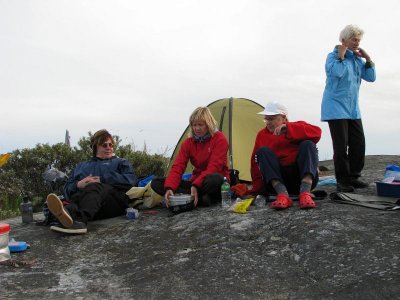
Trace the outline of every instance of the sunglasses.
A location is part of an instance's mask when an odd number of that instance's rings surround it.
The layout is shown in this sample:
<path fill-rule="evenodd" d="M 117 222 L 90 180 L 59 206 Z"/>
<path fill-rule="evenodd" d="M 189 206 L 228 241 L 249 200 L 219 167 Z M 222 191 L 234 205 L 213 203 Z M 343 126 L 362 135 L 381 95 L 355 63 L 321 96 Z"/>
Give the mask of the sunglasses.
<path fill-rule="evenodd" d="M 107 147 L 113 148 L 114 145 L 111 143 L 104 143 L 100 145 L 104 148 L 108 148 Z"/>
<path fill-rule="evenodd" d="M 264 117 L 264 121 L 271 121 L 269 122 L 276 120 L 278 117 L 278 115 L 274 115 L 272 116 L 266 116 Z"/>

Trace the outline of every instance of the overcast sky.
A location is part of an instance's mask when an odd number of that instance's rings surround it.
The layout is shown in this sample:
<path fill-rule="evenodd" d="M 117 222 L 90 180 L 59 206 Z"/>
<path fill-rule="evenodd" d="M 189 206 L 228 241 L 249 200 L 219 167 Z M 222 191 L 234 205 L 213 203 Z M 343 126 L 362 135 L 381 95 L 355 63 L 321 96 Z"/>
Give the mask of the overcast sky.
<path fill-rule="evenodd" d="M 304 120 L 322 127 L 323 137 L 319 145 L 321 160 L 331 159 L 332 148 L 328 125 L 320 121 L 320 105 L 325 82 L 324 66 L 326 57 L 338 42 L 339 32 L 348 24 L 357 24 L 366 31 L 361 44 L 376 64 L 377 78 L 375 83 L 363 82 L 361 86 L 360 103 L 367 143 L 367 154 L 400 154 L 399 92 L 400 84 L 400 40 L 400 2 L 396 0 L 371 1 L 271 0 L 143 0 L 139 1 L 99 0 L 85 1 L 63 0 L 0 0 L 0 153 L 23 148 L 33 148 L 38 143 L 54 144 L 64 141 L 65 129 L 69 129 L 72 145 L 89 132 L 104 128 L 121 137 L 124 144 L 132 144 L 140 151 L 145 143 L 150 153 L 171 153 L 188 122 L 189 115 L 197 106 L 204 106 L 218 99 L 229 97 L 241 97 L 253 100 L 263 105 L 269 101 L 279 101 L 288 107 L 290 120 Z"/>

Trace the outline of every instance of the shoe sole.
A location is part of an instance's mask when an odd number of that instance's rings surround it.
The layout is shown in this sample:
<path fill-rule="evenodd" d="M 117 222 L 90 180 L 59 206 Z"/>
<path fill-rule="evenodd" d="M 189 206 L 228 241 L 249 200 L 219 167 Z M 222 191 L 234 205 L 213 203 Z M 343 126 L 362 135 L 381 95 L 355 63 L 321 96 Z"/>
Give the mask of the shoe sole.
<path fill-rule="evenodd" d="M 47 203 L 48 207 L 51 212 L 59 221 L 64 227 L 68 228 L 72 226 L 73 224 L 73 220 L 69 214 L 65 211 L 63 204 L 59 198 L 54 194 L 49 194 L 47 198 Z"/>
<path fill-rule="evenodd" d="M 304 204 L 300 204 L 299 207 L 301 209 L 310 209 L 315 208 L 315 203 L 306 203 Z"/>
<path fill-rule="evenodd" d="M 270 207 L 273 209 L 277 210 L 281 210 L 289 208 L 293 206 L 293 201 L 289 201 L 286 203 L 282 203 L 281 201 L 276 203 L 276 199 L 273 203 L 271 203 Z"/>
<path fill-rule="evenodd" d="M 74 234 L 83 234 L 87 233 L 87 229 L 85 228 L 80 229 L 64 228 L 56 226 L 52 226 L 51 225 L 50 230 L 63 233 Z"/>

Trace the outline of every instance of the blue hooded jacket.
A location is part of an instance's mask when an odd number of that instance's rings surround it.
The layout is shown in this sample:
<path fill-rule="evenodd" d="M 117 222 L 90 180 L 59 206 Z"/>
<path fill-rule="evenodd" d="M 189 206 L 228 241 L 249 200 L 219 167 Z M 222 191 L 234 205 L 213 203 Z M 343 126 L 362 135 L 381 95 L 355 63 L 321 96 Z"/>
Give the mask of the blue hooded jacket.
<path fill-rule="evenodd" d="M 64 194 L 68 200 L 72 195 L 78 191 L 77 182 L 88 176 L 99 176 L 101 183 L 108 184 L 118 189 L 129 190 L 136 182 L 137 178 L 130 163 L 125 159 L 114 156 L 109 159 L 101 159 L 97 157 L 94 157 L 90 160 L 85 162 L 79 163 L 73 171 L 64 187 Z"/>
<path fill-rule="evenodd" d="M 345 54 L 345 58 L 342 62 L 338 58 L 338 46 L 335 46 L 333 52 L 329 53 L 326 61 L 325 70 L 327 78 L 321 106 L 321 120 L 324 121 L 339 119 L 361 119 L 361 115 L 359 107 L 359 89 L 362 79 L 369 82 L 374 82 L 376 78 L 375 67 L 373 63 L 367 63 L 348 49 Z"/>

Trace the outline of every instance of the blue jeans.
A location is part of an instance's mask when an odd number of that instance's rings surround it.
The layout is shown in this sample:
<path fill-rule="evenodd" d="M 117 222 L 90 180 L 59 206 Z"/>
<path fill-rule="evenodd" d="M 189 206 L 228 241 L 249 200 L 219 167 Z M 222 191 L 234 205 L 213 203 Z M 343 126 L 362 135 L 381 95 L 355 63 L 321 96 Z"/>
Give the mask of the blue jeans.
<path fill-rule="evenodd" d="M 309 173 L 313 178 L 312 185 L 312 189 L 318 184 L 318 151 L 315 143 L 309 140 L 305 140 L 300 143 L 299 146 L 295 164 L 286 166 L 282 166 L 279 162 L 279 159 L 271 149 L 267 147 L 262 147 L 256 151 L 258 165 L 263 178 L 265 188 L 268 194 L 276 194 L 271 184 L 271 180 L 277 180 L 284 184 L 290 194 L 298 194 L 300 189 L 301 180 Z"/>

